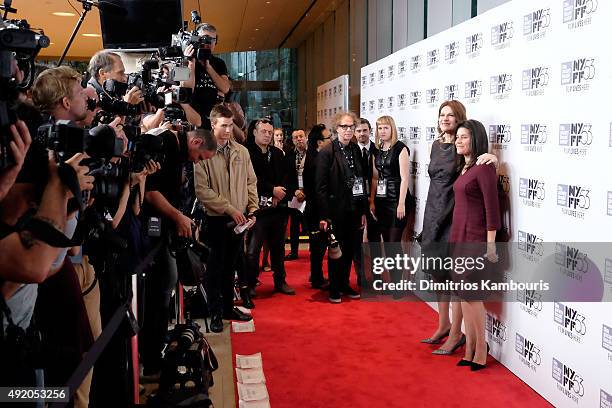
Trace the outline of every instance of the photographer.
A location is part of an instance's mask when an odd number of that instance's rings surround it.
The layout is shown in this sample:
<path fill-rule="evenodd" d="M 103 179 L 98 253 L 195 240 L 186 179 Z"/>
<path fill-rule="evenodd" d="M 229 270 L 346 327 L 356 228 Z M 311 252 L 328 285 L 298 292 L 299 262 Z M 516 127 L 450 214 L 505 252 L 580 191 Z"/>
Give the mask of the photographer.
<path fill-rule="evenodd" d="M 121 83 L 127 83 L 127 76 L 125 73 L 125 68 L 120 56 L 118 54 L 104 50 L 100 50 L 91 59 L 89 64 L 88 71 L 91 76 L 87 86 L 92 86 L 100 94 L 105 92 L 103 86 L 105 81 L 111 79 Z M 144 97 L 142 91 L 137 87 L 132 87 L 123 97 L 124 101 L 132 105 L 137 105 L 144 101 Z"/>
<path fill-rule="evenodd" d="M 200 38 L 197 50 L 192 43 L 186 48 L 184 54 L 190 59 L 189 63 L 190 77 L 189 81 L 183 82 L 182 86 L 192 88 L 193 90 L 193 100 L 192 105 L 202 118 L 202 126 L 207 129 L 211 129 L 211 124 L 208 118 L 214 105 L 219 102 L 223 102 L 223 96 L 228 93 L 231 87 L 231 82 L 228 77 L 228 71 L 226 65 L 223 60 L 213 55 L 214 49 L 218 39 L 216 28 L 212 25 L 208 23 L 203 23 L 197 26 L 196 31 Z"/>
<path fill-rule="evenodd" d="M 166 159 L 161 170 L 149 178 L 146 188 L 144 213 L 146 217 L 149 235 L 155 235 L 152 245 L 160 244 L 161 246 L 152 269 L 146 278 L 145 315 L 141 337 L 141 353 L 144 369 L 142 373 L 146 376 L 153 376 L 160 372 L 161 365 L 161 353 L 167 329 L 168 315 L 171 295 L 177 283 L 177 269 L 175 259 L 171 256 L 169 248 L 170 241 L 176 236 L 188 238 L 193 238 L 194 221 L 179 211 L 179 199 L 184 176 L 184 164 L 189 162 L 196 163 L 210 158 L 216 153 L 217 144 L 209 131 L 198 129 L 187 133 L 164 130 L 159 134 L 163 141 Z"/>
<path fill-rule="evenodd" d="M 37 146 L 29 151 L 23 168 L 18 177 L 18 183 L 14 185 L 2 203 L 3 222 L 14 226 L 18 219 L 30 208 L 40 204 L 35 217 L 51 225 L 60 232 L 65 229 L 68 199 L 73 195 L 58 176 L 59 167 L 53 157 L 49 158 L 43 146 Z M 35 104 L 55 119 L 82 120 L 86 117 L 86 103 L 80 83 L 80 75 L 70 68 L 60 67 L 42 73 L 35 82 L 32 91 Z M 61 250 L 39 242 L 29 230 L 9 235 L 1 244 L 8 247 L 20 239 L 26 251 L 30 252 L 36 247 L 38 256 L 33 258 L 24 256 L 16 263 L 9 260 L 14 257 L 23 256 L 23 252 L 15 251 L 2 251 L 3 278 L 15 282 L 43 282 L 50 271 L 51 263 Z M 90 169 L 79 164 L 86 155 L 78 153 L 61 165 L 71 167 L 81 190 L 92 190 L 94 177 L 86 175 Z M 18 121 L 17 128 L 23 136 L 28 130 Z M 49 161 L 48 165 L 40 167 L 40 159 Z"/>

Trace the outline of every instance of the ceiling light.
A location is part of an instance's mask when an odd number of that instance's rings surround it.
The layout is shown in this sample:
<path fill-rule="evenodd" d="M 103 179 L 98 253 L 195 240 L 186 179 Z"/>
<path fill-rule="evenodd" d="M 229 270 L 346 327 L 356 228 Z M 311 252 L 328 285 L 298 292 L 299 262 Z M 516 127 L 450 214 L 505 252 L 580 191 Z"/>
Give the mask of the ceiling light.
<path fill-rule="evenodd" d="M 92 33 L 83 33 L 85 34 L 81 34 L 85 37 L 101 37 L 101 35 L 100 34 Z"/>
<path fill-rule="evenodd" d="M 259 28 L 255 28 L 255 31 L 259 31 Z"/>
<path fill-rule="evenodd" d="M 261 16 L 260 19 L 264 19 L 264 16 Z"/>
<path fill-rule="evenodd" d="M 266 1 L 266 4 L 270 4 L 271 2 L 270 1 Z"/>
<path fill-rule="evenodd" d="M 75 14 L 70 12 L 53 12 L 52 15 L 63 17 L 71 17 L 75 16 Z"/>

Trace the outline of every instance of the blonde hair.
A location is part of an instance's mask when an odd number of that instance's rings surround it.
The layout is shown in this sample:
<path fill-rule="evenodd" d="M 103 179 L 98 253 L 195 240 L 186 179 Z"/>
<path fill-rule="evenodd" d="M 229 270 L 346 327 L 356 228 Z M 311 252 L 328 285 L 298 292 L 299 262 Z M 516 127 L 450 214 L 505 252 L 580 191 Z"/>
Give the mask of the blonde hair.
<path fill-rule="evenodd" d="M 380 149 L 381 147 L 381 139 L 378 130 L 378 125 L 390 125 L 391 129 L 391 142 L 390 147 L 393 147 L 398 140 L 398 136 L 397 129 L 394 119 L 390 116 L 380 116 L 376 121 L 375 142 L 375 146 Z"/>
<path fill-rule="evenodd" d="M 72 98 L 72 88 L 75 82 L 79 83 L 83 77 L 75 70 L 66 66 L 59 66 L 61 67 L 51 68 L 44 71 L 38 76 L 34 82 L 32 89 L 32 99 L 36 107 L 40 110 L 47 113 L 51 112 L 64 97 Z"/>

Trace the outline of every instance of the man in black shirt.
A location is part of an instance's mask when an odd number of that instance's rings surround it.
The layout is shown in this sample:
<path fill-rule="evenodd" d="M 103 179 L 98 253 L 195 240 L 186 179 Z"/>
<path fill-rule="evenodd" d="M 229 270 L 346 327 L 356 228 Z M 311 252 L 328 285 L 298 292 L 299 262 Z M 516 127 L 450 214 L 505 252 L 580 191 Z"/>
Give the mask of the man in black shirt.
<path fill-rule="evenodd" d="M 161 234 L 158 234 L 157 242 L 152 242 L 152 246 L 162 243 L 153 266 L 145 281 L 146 292 L 145 301 L 146 312 L 142 332 L 142 357 L 144 368 L 144 375 L 155 375 L 160 369 L 163 340 L 167 331 L 169 304 L 172 291 L 176 287 L 177 277 L 176 261 L 170 254 L 168 246 L 173 233 L 181 237 L 192 237 L 192 220 L 186 216 L 178 209 L 183 177 L 184 164 L 188 162 L 194 163 L 208 159 L 214 155 L 217 147 L 215 139 L 209 131 L 200 129 L 186 133 L 159 129 L 155 131 L 163 140 L 165 159 L 160 171 L 151 176 L 147 179 L 145 198 L 148 228 L 150 233 L 154 230 L 153 225 L 161 222 Z"/>
<path fill-rule="evenodd" d="M 196 50 L 191 44 L 185 49 L 185 56 L 190 57 L 189 67 L 191 72 L 189 81 L 185 81 L 181 86 L 193 88 L 193 99 L 191 104 L 200 115 L 202 119 L 202 128 L 211 129 L 209 117 L 212 107 L 216 104 L 224 101 L 224 95 L 228 93 L 231 86 L 231 82 L 228 77 L 228 71 L 226 65 L 223 60 L 213 55 L 214 49 L 218 39 L 216 28 L 212 25 L 208 23 L 203 23 L 198 26 L 196 30 L 201 39 L 200 47 Z"/>
<path fill-rule="evenodd" d="M 247 246 L 247 278 L 250 290 L 254 290 L 257 282 L 258 268 L 261 249 L 264 241 L 268 241 L 272 269 L 274 273 L 274 291 L 293 296 L 296 292 L 285 282 L 286 274 L 284 266 L 284 245 L 287 220 L 287 203 L 289 198 L 293 197 L 296 187 L 297 176 L 294 163 L 290 163 L 283 155 L 282 151 L 272 145 L 273 126 L 268 119 L 260 119 L 255 125 L 254 136 L 254 142 L 248 145 L 248 149 L 257 179 L 257 188 L 259 196 L 259 205 L 260 209 L 257 214 L 258 220 L 250 235 Z"/>

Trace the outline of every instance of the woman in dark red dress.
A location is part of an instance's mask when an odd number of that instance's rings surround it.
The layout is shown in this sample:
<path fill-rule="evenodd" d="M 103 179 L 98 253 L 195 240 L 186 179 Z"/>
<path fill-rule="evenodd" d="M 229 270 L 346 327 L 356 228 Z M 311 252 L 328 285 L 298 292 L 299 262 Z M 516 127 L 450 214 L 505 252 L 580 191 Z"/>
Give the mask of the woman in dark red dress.
<path fill-rule="evenodd" d="M 467 243 L 483 244 L 473 246 L 477 251 L 472 251 L 472 245 L 466 250 L 476 256 L 481 256 L 486 251 L 485 258 L 492 263 L 497 262 L 495 243 L 496 232 L 500 227 L 500 218 L 495 169 L 493 165 L 475 166 L 477 157 L 488 151 L 488 140 L 485 128 L 478 120 L 468 120 L 458 125 L 455 143 L 457 154 L 461 156 L 459 166 L 460 175 L 453 185 L 455 203 L 449 241 L 457 248 L 462 243 L 460 252 L 464 252 Z M 461 296 L 464 300 L 461 303 L 466 330 L 466 344 L 465 355 L 458 365 L 471 366 L 472 372 L 485 367 L 488 352 L 485 337 L 485 309 L 482 300 L 471 300 L 473 293 Z M 467 272 L 461 274 L 455 273 L 452 280 L 474 281 L 474 277 Z"/>

